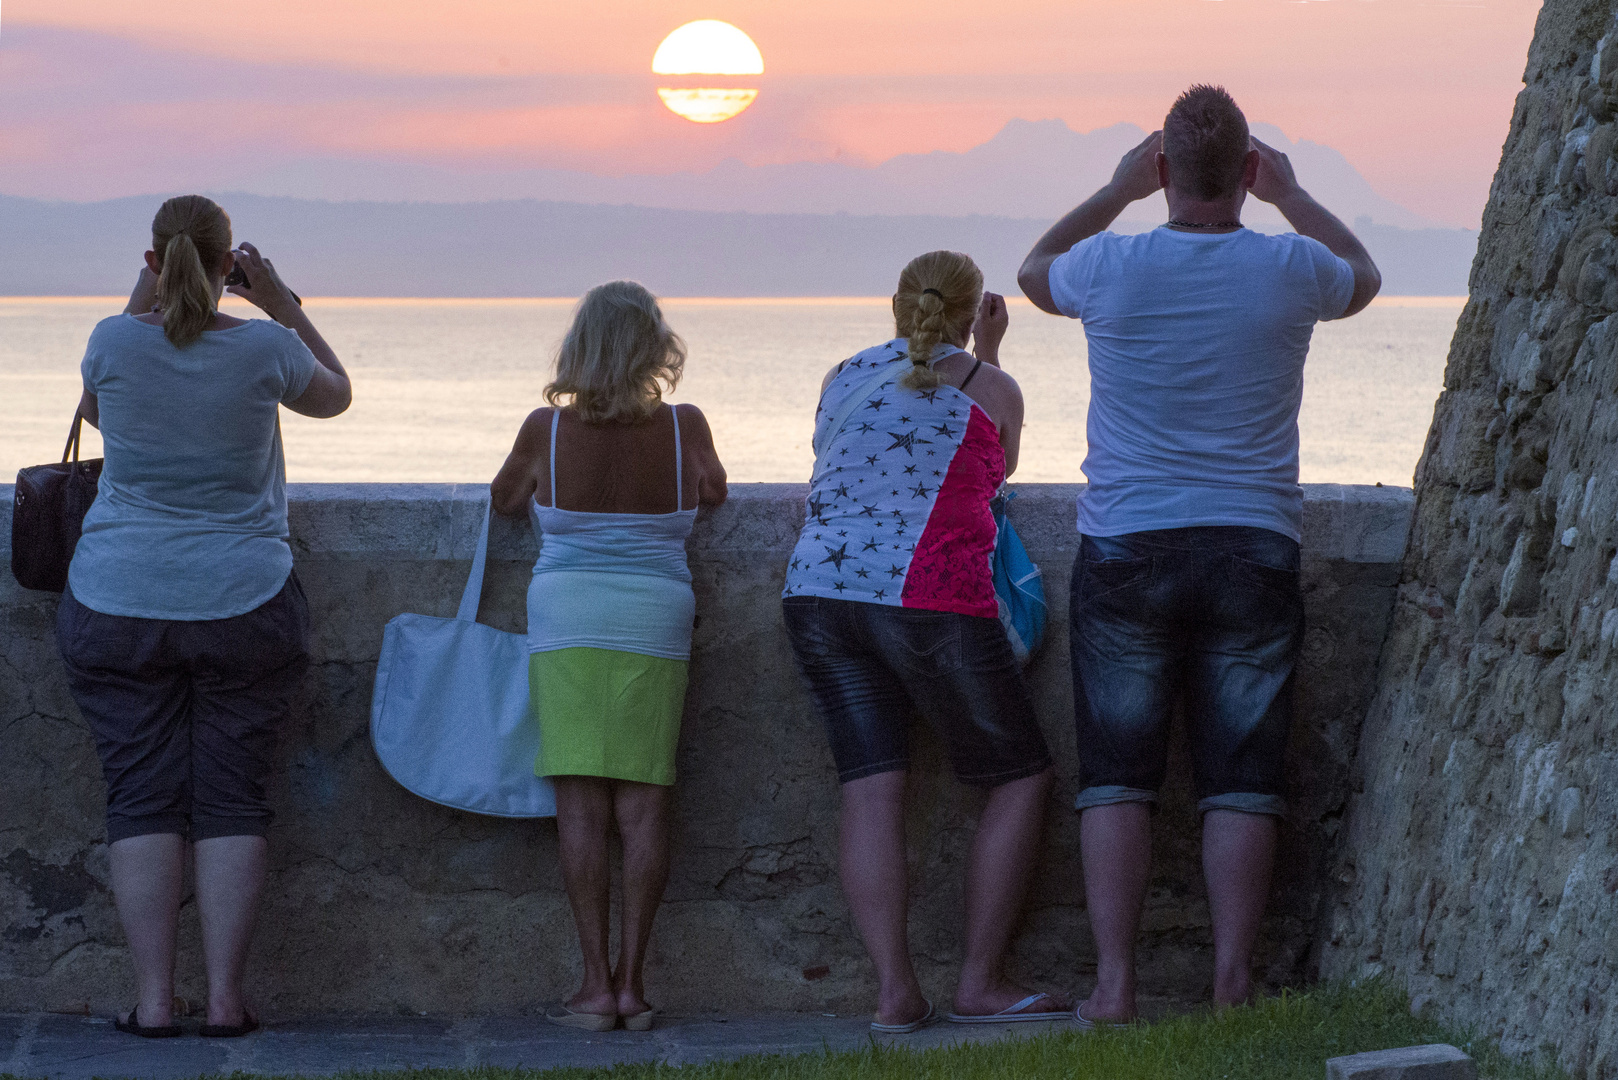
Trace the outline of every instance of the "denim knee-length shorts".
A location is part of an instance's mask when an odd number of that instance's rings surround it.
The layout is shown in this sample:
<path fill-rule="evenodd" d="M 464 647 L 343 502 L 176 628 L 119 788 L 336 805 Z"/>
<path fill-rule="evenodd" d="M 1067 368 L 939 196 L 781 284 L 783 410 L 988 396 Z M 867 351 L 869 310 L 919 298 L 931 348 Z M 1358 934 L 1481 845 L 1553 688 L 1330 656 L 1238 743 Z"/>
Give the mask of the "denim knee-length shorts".
<path fill-rule="evenodd" d="M 824 722 L 841 783 L 910 767 L 909 729 L 912 716 L 919 710 L 945 743 L 957 778 L 970 785 L 991 787 L 1038 774 L 1051 766 L 1052 760 L 1027 687 L 998 619 L 813 596 L 790 596 L 783 601 L 785 623 L 799 667 Z"/>
<path fill-rule="evenodd" d="M 1184 702 L 1199 810 L 1222 809 L 1284 815 L 1284 757 L 1292 713 L 1292 681 L 1304 623 L 1299 577 L 1299 545 L 1287 536 L 1257 527 L 1220 526 L 1159 530 L 1106 538 L 1084 536 L 1071 578 L 1070 641 L 1081 790 L 1075 803 L 1079 809 L 1122 802 L 1155 802 L 1165 774 L 1171 713 L 1176 697 Z"/>

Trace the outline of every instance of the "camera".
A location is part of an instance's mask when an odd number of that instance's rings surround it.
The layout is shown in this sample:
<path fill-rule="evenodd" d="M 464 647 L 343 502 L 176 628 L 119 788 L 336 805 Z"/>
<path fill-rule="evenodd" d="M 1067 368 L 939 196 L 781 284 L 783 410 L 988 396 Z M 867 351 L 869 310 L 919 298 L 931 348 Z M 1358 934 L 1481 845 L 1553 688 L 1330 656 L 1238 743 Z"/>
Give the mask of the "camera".
<path fill-rule="evenodd" d="M 239 253 L 237 260 L 224 281 L 225 287 L 240 287 L 250 291 L 251 287 L 248 283 L 248 278 L 241 264 Z M 289 293 L 296 304 L 301 307 L 302 303 L 301 297 L 289 289 Z"/>

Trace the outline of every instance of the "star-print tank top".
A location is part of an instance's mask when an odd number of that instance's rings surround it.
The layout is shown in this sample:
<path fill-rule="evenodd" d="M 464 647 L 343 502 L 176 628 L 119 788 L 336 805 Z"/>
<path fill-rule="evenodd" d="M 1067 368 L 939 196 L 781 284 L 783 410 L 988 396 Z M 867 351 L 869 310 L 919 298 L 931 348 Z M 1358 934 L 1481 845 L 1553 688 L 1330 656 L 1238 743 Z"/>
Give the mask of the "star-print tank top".
<path fill-rule="evenodd" d="M 784 596 L 807 595 L 997 618 L 998 612 L 990 568 L 996 533 L 990 502 L 1005 477 L 1005 461 L 995 424 L 967 395 L 949 385 L 919 392 L 902 387 L 898 381 L 910 368 L 906 339 L 898 338 L 860 353 L 843 364 L 823 394 L 816 415 L 815 444 L 824 448 L 815 461 L 804 526 L 788 567 Z M 844 410 L 850 394 L 866 393 L 835 438 L 826 430 Z M 889 368 L 893 376 L 869 391 L 876 368 Z M 934 359 L 961 351 L 940 347 Z"/>

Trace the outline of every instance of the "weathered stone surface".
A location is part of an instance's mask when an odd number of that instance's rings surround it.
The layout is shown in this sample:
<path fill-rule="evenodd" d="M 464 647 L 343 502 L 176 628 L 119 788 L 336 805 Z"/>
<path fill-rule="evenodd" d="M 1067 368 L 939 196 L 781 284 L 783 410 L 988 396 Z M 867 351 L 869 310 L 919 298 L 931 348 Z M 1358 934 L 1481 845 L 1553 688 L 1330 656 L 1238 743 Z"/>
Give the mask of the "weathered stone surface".
<path fill-rule="evenodd" d="M 816 1013 L 708 1014 L 698 1016 L 660 1015 L 650 1032 L 589 1033 L 517 1017 L 460 1018 L 319 1016 L 272 1024 L 251 1038 L 227 1040 L 194 1038 L 195 1020 L 182 1020 L 183 1038 L 144 1041 L 116 1032 L 108 1018 L 50 1015 L 0 1015 L 0 1075 L 42 1080 L 96 1080 L 127 1077 L 142 1080 L 191 1080 L 204 1076 L 318 1076 L 399 1072 L 428 1069 L 540 1071 L 561 1068 L 604 1069 L 627 1063 L 658 1063 L 675 1066 L 730 1060 L 751 1055 L 797 1055 L 870 1051 L 873 1039 L 867 1014 L 835 1016 Z M 1062 1021 L 968 1027 L 939 1023 L 906 1036 L 878 1037 L 878 1043 L 914 1050 L 1025 1039 L 1072 1026 Z"/>
<path fill-rule="evenodd" d="M 1326 1064 L 1326 1080 L 1477 1080 L 1478 1073 L 1475 1062 L 1458 1048 L 1447 1044 L 1429 1044 L 1370 1052 L 1329 1059 Z"/>
<path fill-rule="evenodd" d="M 1322 969 L 1328 975 L 1390 974 L 1451 1019 L 1474 1025 L 1522 1056 L 1547 1051 L 1578 1076 L 1618 1078 L 1618 769 L 1618 561 L 1618 189 L 1612 121 L 1618 102 L 1618 6 L 1611 0 L 1550 0 L 1544 5 L 1482 231 L 1469 302 L 1460 320 L 1432 430 L 1417 476 L 1417 508 L 1376 696 L 1364 725 L 1345 840 L 1333 877 L 1339 894 L 1323 928 Z"/>
<path fill-rule="evenodd" d="M 500 821 L 447 810 L 408 795 L 380 770 L 368 741 L 370 690 L 385 621 L 403 611 L 453 615 L 464 581 L 487 489 L 449 486 L 292 486 L 291 513 L 298 567 L 314 611 L 316 662 L 285 740 L 275 793 L 274 866 L 254 959 L 254 988 L 276 1015 L 337 1012 L 523 1015 L 571 990 L 578 960 L 558 870 L 554 823 Z M 676 1009 L 852 1011 L 871 1007 L 871 978 L 835 879 L 836 785 L 823 735 L 795 674 L 778 612 L 782 573 L 802 515 L 802 487 L 738 484 L 728 505 L 700 523 L 690 549 L 701 617 L 680 755 L 674 873 L 651 956 L 650 990 L 659 1005 Z M 91 741 L 64 687 L 53 638 L 54 596 L 24 592 L 3 574 L 0 596 L 0 1009 L 128 1007 L 133 982 L 106 884 L 101 781 Z M 1408 490 L 1323 486 L 1306 488 L 1305 585 L 1309 623 L 1290 766 L 1295 796 L 1273 911 L 1259 950 L 1263 978 L 1273 984 L 1305 981 L 1331 846 L 1346 803 L 1350 763 L 1387 620 L 1412 501 Z M 1075 550 L 1072 486 L 1024 485 L 1010 512 L 1046 575 L 1051 636 L 1030 672 L 1043 724 L 1059 762 L 1060 783 L 1014 968 L 1040 985 L 1088 989 L 1094 959 L 1077 858 L 1075 759 L 1065 635 L 1068 572 Z M 963 862 L 981 796 L 953 783 L 937 743 L 921 735 L 913 784 L 913 945 L 927 991 L 947 999 L 958 964 Z M 1212 950 L 1184 752 L 1179 748 L 1159 825 L 1142 956 L 1143 991 L 1184 1000 L 1208 995 Z M 534 544 L 524 525 L 496 522 L 482 619 L 507 630 L 519 630 Z M 202 998 L 196 925 L 187 905 L 180 967 L 182 995 Z M 11 493 L 0 488 L 0 545 L 9 544 Z M 1591 793 L 1577 812 L 1596 814 Z"/>

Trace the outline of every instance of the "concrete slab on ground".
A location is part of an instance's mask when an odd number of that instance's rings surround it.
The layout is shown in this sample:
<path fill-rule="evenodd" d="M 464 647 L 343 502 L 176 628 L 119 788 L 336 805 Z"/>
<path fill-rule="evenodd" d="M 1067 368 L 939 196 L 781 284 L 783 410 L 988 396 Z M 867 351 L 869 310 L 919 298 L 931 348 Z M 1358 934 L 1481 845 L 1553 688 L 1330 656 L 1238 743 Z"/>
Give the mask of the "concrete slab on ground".
<path fill-rule="evenodd" d="M 538 1018 L 325 1017 L 272 1023 L 256 1034 L 235 1040 L 206 1040 L 195 1035 L 196 1021 L 179 1021 L 186 1034 L 174 1039 L 148 1040 L 118 1032 L 109 1018 L 45 1014 L 0 1016 L 0 1074 L 55 1080 L 178 1080 L 205 1075 L 327 1075 L 335 1072 L 488 1066 L 539 1069 L 563 1066 L 602 1067 L 625 1063 L 659 1061 L 674 1065 L 733 1059 L 756 1054 L 804 1054 L 861 1049 L 870 1045 L 869 1018 L 788 1013 L 660 1017 L 651 1033 L 589 1033 L 553 1026 Z M 1070 1027 L 1066 1022 L 968 1026 L 939 1023 L 908 1036 L 878 1037 L 880 1044 L 924 1048 L 1025 1037 Z"/>
<path fill-rule="evenodd" d="M 1364 1053 L 1329 1059 L 1326 1064 L 1326 1080 L 1477 1080 L 1478 1073 L 1475 1061 L 1461 1050 L 1449 1044 L 1427 1044 Z"/>

